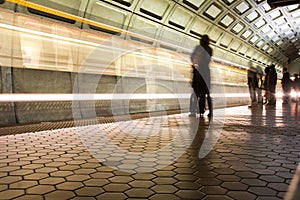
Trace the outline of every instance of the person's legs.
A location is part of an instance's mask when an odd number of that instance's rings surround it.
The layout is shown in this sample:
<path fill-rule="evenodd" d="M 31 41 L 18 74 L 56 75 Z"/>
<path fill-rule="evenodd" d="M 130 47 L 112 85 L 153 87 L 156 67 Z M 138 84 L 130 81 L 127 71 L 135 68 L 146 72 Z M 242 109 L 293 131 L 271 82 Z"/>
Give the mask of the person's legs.
<path fill-rule="evenodd" d="M 197 97 L 194 92 L 193 94 L 192 92 L 190 99 L 190 115 L 188 116 L 194 117 L 196 116 L 197 104 Z"/>
<path fill-rule="evenodd" d="M 282 101 L 283 99 L 283 104 L 287 104 L 288 102 L 288 92 L 287 88 L 283 86 L 282 91 L 283 89 L 283 94 Z"/>
<path fill-rule="evenodd" d="M 254 102 L 256 102 L 256 97 L 255 88 L 254 88 L 250 86 L 249 87 L 249 91 L 252 104 Z"/>
<path fill-rule="evenodd" d="M 270 105 L 272 106 L 276 106 L 276 94 L 272 92 L 270 92 Z"/>
<path fill-rule="evenodd" d="M 200 95 L 199 100 L 199 111 L 200 115 L 204 114 L 205 110 L 205 100 L 206 102 L 205 94 L 201 94 L 203 95 Z"/>
<path fill-rule="evenodd" d="M 208 117 L 212 117 L 213 115 L 213 110 L 212 99 L 210 95 L 211 94 L 207 94 L 207 98 L 209 111 Z"/>
<path fill-rule="evenodd" d="M 257 88 L 257 99 L 259 104 L 263 104 L 262 90 L 259 88 Z"/>

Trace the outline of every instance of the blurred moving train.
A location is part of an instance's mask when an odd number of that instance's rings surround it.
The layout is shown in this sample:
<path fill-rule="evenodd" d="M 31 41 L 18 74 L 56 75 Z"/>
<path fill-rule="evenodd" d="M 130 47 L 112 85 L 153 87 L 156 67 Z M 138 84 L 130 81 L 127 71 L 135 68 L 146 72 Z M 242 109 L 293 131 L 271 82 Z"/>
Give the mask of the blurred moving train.
<path fill-rule="evenodd" d="M 190 53 L 199 42 L 199 33 L 191 31 L 189 35 L 177 29 L 181 27 L 170 27 L 145 17 L 151 5 L 142 4 L 141 1 L 124 0 L 112 1 L 87 0 L 39 1 L 7 0 L 0 5 L 0 61 L 1 87 L 0 102 L 0 125 L 20 124 L 47 121 L 70 120 L 74 118 L 83 119 L 103 116 L 120 115 L 143 112 L 175 110 L 188 111 L 190 95 L 192 91 L 190 84 Z M 264 63 L 226 51 L 222 47 L 212 43 L 214 54 L 211 64 L 212 84 L 212 92 L 215 107 L 222 107 L 249 103 L 250 98 L 248 92 L 246 72 L 250 65 L 260 66 L 269 65 L 271 61 Z M 130 8 L 139 7 L 141 14 L 129 12 Z M 147 14 L 157 18 L 154 13 Z M 202 20 L 203 25 L 208 24 Z"/>

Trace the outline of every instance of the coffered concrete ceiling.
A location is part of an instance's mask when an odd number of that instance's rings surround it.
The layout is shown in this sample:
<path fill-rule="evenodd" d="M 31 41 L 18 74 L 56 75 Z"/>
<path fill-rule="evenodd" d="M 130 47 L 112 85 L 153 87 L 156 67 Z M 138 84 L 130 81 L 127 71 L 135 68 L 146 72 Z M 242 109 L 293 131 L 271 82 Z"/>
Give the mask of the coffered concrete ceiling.
<path fill-rule="evenodd" d="M 87 11 L 94 20 L 105 22 L 111 25 L 165 41 L 178 44 L 189 48 L 193 47 L 197 41 L 202 35 L 207 34 L 211 37 L 213 44 L 216 48 L 216 55 L 228 54 L 224 52 L 230 52 L 234 54 L 266 65 L 275 62 L 282 65 L 300 60 L 300 44 L 299 40 L 300 34 L 300 5 L 294 3 L 288 6 L 273 8 L 268 4 L 266 0 L 166 0 L 109 0 L 103 1 L 95 0 L 91 0 Z"/>

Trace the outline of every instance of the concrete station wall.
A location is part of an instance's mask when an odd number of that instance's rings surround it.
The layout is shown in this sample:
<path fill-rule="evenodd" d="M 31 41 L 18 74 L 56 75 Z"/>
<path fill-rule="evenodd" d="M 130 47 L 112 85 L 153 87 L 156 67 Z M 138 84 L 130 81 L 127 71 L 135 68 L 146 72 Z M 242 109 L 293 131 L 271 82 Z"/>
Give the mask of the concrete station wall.
<path fill-rule="evenodd" d="M 71 73 L 55 71 L 39 70 L 28 69 L 20 68 L 13 68 L 12 72 L 13 76 L 13 93 L 34 93 L 72 93 L 72 86 Z M 60 102 L 54 101 L 52 102 L 15 102 L 14 104 L 16 115 L 16 121 L 19 123 L 27 123 L 43 121 L 52 121 L 57 120 L 72 119 L 72 114 L 71 110 L 72 102 Z"/>
<path fill-rule="evenodd" d="M 15 111 L 14 103 L 12 102 L 0 102 L 0 124 L 16 124 Z M 8 67 L 0 67 L 0 92 L 3 93 L 12 93 L 12 68 Z"/>
<path fill-rule="evenodd" d="M 45 70 L 18 68 L 0 67 L 1 77 L 0 85 L 1 93 L 32 94 L 62 94 L 83 93 L 92 94 L 137 93 L 147 93 L 150 87 L 148 87 L 145 78 L 126 77 L 122 77 L 106 75 L 88 74 Z M 0 125 L 20 124 L 42 122 L 65 120 L 82 119 L 86 119 L 103 116 L 121 115 L 125 114 L 143 112 L 162 110 L 179 109 L 180 107 L 177 100 L 115 100 L 77 101 L 75 98 L 74 101 L 40 101 L 8 102 L 0 103 Z M 156 93 L 159 89 L 160 93 L 175 91 L 180 87 L 173 81 L 164 80 L 154 85 L 163 85 L 167 87 L 162 87 L 156 88 Z M 187 109 L 188 101 L 184 108 Z"/>
<path fill-rule="evenodd" d="M 186 91 L 188 83 L 179 81 L 158 79 L 131 77 L 122 77 L 111 75 L 105 75 L 56 71 L 35 69 L 0 67 L 0 75 L 1 79 L 0 84 L 1 93 L 32 94 L 71 94 L 76 93 L 85 94 L 106 94 L 125 93 L 130 94 L 143 93 L 167 93 L 171 94 L 182 93 L 188 93 L 192 91 Z M 0 125 L 8 125 L 56 121 L 65 120 L 92 119 L 96 117 L 115 116 L 133 113 L 172 110 L 180 109 L 188 112 L 189 106 L 189 100 L 169 99 L 120 100 L 94 100 L 96 101 L 79 100 L 75 98 L 73 101 L 35 101 L 13 102 L 4 102 L 0 103 Z M 239 98 L 233 97 L 226 97 L 226 102 L 221 98 L 214 98 L 214 108 L 245 104 L 249 103 L 250 97 L 243 97 Z M 228 86 L 220 87 L 216 85 L 212 85 L 212 90 L 216 93 L 224 94 L 235 93 L 245 93 L 248 89 L 243 86 Z"/>

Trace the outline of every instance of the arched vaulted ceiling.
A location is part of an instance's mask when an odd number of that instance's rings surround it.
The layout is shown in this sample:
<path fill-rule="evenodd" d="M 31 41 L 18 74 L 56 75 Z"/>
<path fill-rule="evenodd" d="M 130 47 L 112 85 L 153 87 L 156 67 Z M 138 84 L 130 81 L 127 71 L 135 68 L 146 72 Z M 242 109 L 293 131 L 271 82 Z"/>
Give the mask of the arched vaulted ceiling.
<path fill-rule="evenodd" d="M 204 34 L 210 35 L 216 47 L 220 47 L 224 50 L 232 52 L 252 59 L 261 63 L 268 64 L 274 61 L 283 64 L 299 60 L 300 44 L 300 5 L 294 1 L 292 5 L 282 7 L 272 8 L 266 0 L 159 0 L 108 0 L 101 2 L 98 0 L 93 0 L 97 6 L 87 10 L 97 20 L 98 15 L 101 19 L 106 18 L 108 23 L 115 26 L 119 24 L 119 27 L 138 32 L 142 34 L 171 42 L 178 42 L 183 38 L 180 33 L 184 33 L 191 36 L 200 37 Z M 184 46 L 192 42 L 182 40 Z M 116 10 L 116 6 L 123 10 Z M 130 18 L 126 11 L 130 11 Z"/>
<path fill-rule="evenodd" d="M 300 60 L 300 37 L 300 6 L 297 0 L 270 0 L 292 5 L 280 7 L 271 7 L 266 0 L 152 0 L 78 0 L 74 1 L 64 0 L 27 0 L 30 2 L 53 8 L 115 27 L 144 35 L 153 38 L 175 44 L 190 49 L 194 47 L 202 35 L 207 34 L 211 37 L 216 56 L 240 63 L 245 63 L 250 60 L 260 65 L 267 65 L 274 62 L 279 66 Z M 85 24 L 81 24 L 83 28 L 98 29 Z M 24 12 L 22 9 L 16 11 Z"/>

